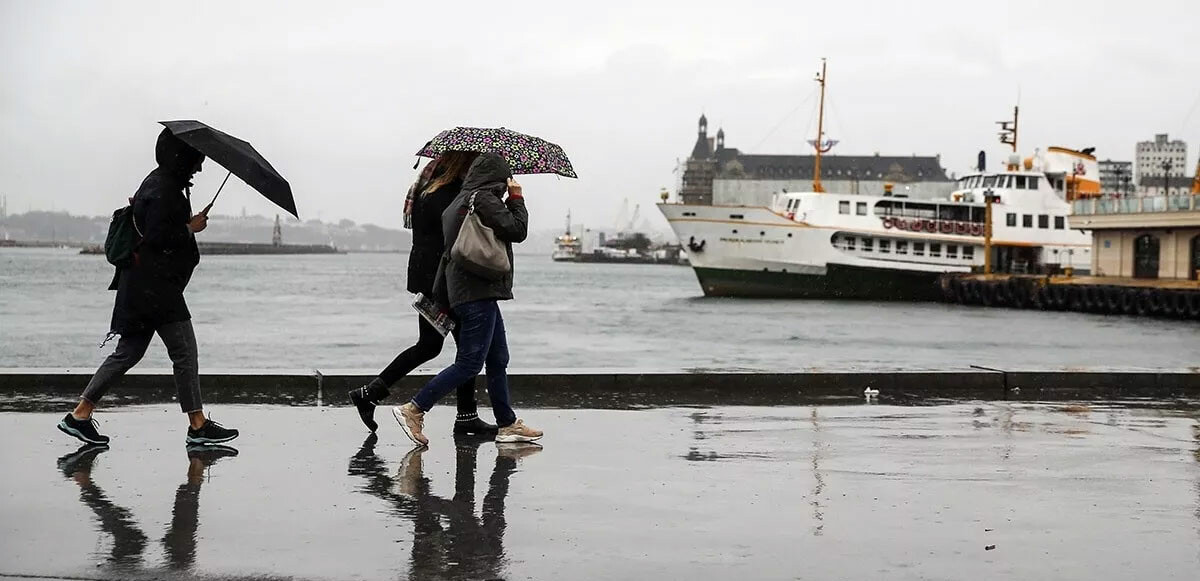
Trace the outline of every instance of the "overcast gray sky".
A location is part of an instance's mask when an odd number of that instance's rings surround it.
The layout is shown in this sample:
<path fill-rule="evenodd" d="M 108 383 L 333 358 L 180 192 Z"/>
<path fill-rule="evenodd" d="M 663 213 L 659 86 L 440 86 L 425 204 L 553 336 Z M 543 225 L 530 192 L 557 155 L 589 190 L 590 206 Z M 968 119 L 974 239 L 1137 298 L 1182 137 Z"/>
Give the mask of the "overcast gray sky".
<path fill-rule="evenodd" d="M 981 148 L 1000 156 L 993 122 L 1006 117 L 1020 92 L 1023 151 L 1048 145 L 1095 146 L 1100 158 L 1133 159 L 1134 142 L 1164 131 L 1189 141 L 1192 164 L 1200 144 L 1200 43 L 1195 33 L 1200 3 L 1193 0 L 968 2 L 958 1 L 720 2 L 605 1 L 413 2 L 120 2 L 0 1 L 0 194 L 8 195 L 10 211 L 57 208 L 99 216 L 121 204 L 151 167 L 158 120 L 194 117 L 254 143 L 291 182 L 302 218 L 342 219 L 398 226 L 404 190 L 414 177 L 412 153 L 440 129 L 456 125 L 506 126 L 562 144 L 581 176 L 578 181 L 541 176 L 524 178 L 535 229 L 553 227 L 571 207 L 577 221 L 600 227 L 611 225 L 625 197 L 652 217 L 659 187 L 675 188 L 675 161 L 690 152 L 700 112 L 726 131 L 728 145 L 753 153 L 802 153 L 815 125 L 814 76 L 821 57 L 829 57 L 830 137 L 841 140 L 835 154 L 941 154 L 947 170 L 962 172 Z M 273 213 L 272 208 L 239 183 L 223 195 L 217 212 Z M 196 183 L 198 196 L 214 192 L 223 172 L 210 165 Z"/>

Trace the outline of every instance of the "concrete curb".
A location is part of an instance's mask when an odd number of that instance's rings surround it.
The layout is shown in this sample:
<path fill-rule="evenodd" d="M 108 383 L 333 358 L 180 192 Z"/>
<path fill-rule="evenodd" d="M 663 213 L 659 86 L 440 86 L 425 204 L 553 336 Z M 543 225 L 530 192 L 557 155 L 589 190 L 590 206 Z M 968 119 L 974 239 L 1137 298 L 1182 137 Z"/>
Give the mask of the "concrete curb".
<path fill-rule="evenodd" d="M 512 371 L 509 381 L 520 406 L 612 409 L 699 405 L 793 405 L 863 401 L 865 388 L 878 389 L 880 403 L 914 404 L 934 400 L 976 400 L 1051 401 L 1133 399 L 1200 399 L 1200 372 L 1189 370 L 1138 371 L 1010 371 L 979 369 L 942 371 L 816 371 L 789 373 L 654 371 Z M 201 376 L 206 401 L 217 403 L 264 403 L 294 405 L 338 405 L 347 403 L 346 392 L 372 379 L 372 374 L 341 371 L 327 374 L 317 370 L 250 371 L 238 370 L 206 373 Z M 35 403 L 58 403 L 75 400 L 90 378 L 92 370 L 34 369 L 0 369 L 0 409 L 26 408 Z M 127 375 L 104 401 L 111 405 L 173 401 L 175 393 L 169 370 L 145 370 Z M 415 392 L 434 374 L 423 370 L 405 378 L 392 391 L 400 397 Z M 479 379 L 478 389 L 484 392 L 484 379 Z"/>

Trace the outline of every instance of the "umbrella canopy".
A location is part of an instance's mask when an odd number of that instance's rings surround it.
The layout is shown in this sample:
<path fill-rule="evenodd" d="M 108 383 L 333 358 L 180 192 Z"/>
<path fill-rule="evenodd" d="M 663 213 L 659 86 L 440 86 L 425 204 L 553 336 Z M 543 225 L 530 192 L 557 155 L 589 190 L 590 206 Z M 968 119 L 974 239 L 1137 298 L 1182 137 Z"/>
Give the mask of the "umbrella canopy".
<path fill-rule="evenodd" d="M 514 174 L 537 174 L 550 173 L 572 178 L 578 178 L 569 160 L 561 147 L 542 139 L 503 128 L 457 127 L 440 132 L 416 155 L 426 157 L 435 158 L 447 151 L 453 150 L 500 154 L 508 161 Z"/>
<path fill-rule="evenodd" d="M 251 144 L 195 120 L 160 121 L 174 135 L 235 175 L 271 201 L 294 216 L 298 216 L 290 185 Z"/>

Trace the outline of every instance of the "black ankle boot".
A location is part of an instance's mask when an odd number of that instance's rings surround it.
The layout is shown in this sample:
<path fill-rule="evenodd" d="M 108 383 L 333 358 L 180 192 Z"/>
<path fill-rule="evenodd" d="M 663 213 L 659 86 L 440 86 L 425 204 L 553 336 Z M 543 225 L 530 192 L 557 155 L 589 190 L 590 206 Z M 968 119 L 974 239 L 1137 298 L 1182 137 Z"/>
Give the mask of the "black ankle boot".
<path fill-rule="evenodd" d="M 453 433 L 460 435 L 495 436 L 498 430 L 497 426 L 488 423 L 479 418 L 477 414 L 464 414 L 460 413 L 454 424 Z"/>
<path fill-rule="evenodd" d="M 371 432 L 375 432 L 378 428 L 378 424 L 373 418 L 375 409 L 379 402 L 390 395 L 388 388 L 381 379 L 376 378 L 367 384 L 359 388 L 350 391 L 349 396 L 351 401 L 356 407 L 362 421 Z"/>

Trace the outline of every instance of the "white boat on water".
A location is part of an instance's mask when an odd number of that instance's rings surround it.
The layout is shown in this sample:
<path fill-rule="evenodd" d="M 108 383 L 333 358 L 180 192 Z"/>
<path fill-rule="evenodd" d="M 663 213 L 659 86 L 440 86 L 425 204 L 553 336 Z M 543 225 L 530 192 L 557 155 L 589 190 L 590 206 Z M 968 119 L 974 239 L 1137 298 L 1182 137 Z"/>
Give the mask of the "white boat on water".
<path fill-rule="evenodd" d="M 557 261 L 577 261 L 582 253 L 582 242 L 581 238 L 572 234 L 571 229 L 571 216 L 569 211 L 566 220 L 566 227 L 562 235 L 556 237 L 554 248 L 552 252 L 552 260 Z"/>
<path fill-rule="evenodd" d="M 776 193 L 769 206 L 743 206 L 664 203 L 658 206 L 685 249 L 704 293 L 710 296 L 801 298 L 848 298 L 894 300 L 937 300 L 941 294 L 936 279 L 944 273 L 965 272 L 984 266 L 987 195 L 992 194 L 992 262 L 996 272 L 1050 272 L 1069 267 L 1080 272 L 1091 267 L 1091 234 L 1067 228 L 1071 200 L 1100 193 L 1098 165 L 1091 153 L 1053 146 L 1026 159 L 1011 157 L 1004 171 L 972 173 L 961 178 L 947 200 L 917 200 L 898 195 L 862 195 L 822 191 L 819 164 L 823 141 L 819 122 L 813 191 Z M 1014 117 L 1010 138 L 1002 140 L 1016 148 L 1016 121 Z"/>

